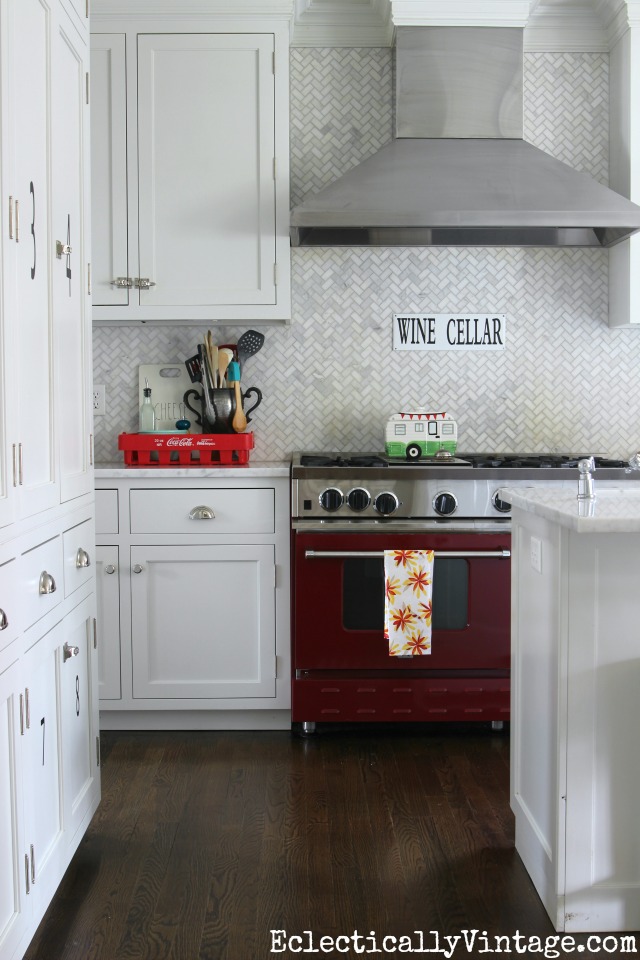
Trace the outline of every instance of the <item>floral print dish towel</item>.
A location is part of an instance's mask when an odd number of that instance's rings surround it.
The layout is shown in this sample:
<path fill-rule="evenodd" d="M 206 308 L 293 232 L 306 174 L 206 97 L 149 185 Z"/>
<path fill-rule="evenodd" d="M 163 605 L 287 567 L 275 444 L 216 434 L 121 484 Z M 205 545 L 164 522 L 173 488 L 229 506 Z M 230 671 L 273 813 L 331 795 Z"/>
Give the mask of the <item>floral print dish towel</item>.
<path fill-rule="evenodd" d="M 389 656 L 406 657 L 431 654 L 432 593 L 434 550 L 384 550 L 385 591 L 385 638 L 389 642 Z"/>

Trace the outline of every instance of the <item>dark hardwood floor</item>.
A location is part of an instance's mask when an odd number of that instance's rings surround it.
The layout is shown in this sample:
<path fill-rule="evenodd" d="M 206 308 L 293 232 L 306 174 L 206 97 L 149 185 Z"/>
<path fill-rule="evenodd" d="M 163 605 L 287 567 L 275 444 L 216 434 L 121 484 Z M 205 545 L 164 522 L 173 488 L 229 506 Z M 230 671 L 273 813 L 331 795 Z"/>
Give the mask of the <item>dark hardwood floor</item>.
<path fill-rule="evenodd" d="M 311 929 L 318 935 L 409 936 L 416 930 L 454 935 L 464 928 L 511 935 L 517 932 L 547 936 L 554 932 L 513 845 L 513 820 L 509 807 L 509 734 L 469 727 L 326 728 L 307 740 L 284 732 L 102 733 L 102 803 L 26 955 L 27 960 L 252 960 L 295 955 L 288 951 L 272 953 L 271 929 L 286 930 L 289 937 Z M 454 958 L 475 955 L 457 948 Z"/>

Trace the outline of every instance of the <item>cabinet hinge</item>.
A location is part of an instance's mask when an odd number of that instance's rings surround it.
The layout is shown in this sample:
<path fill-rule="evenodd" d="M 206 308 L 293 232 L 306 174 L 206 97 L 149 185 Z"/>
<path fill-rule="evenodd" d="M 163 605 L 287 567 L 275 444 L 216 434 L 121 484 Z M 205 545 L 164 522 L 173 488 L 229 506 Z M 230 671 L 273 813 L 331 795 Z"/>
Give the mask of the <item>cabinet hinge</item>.
<path fill-rule="evenodd" d="M 97 649 L 98 642 L 97 639 L 97 619 L 93 617 L 93 645 L 94 649 Z"/>
<path fill-rule="evenodd" d="M 96 736 L 96 761 L 98 768 L 100 765 L 100 740 L 99 736 Z"/>
<path fill-rule="evenodd" d="M 91 264 L 87 262 L 87 295 L 91 297 Z"/>
<path fill-rule="evenodd" d="M 89 437 L 89 465 L 93 467 L 94 459 L 94 438 L 92 432 Z"/>
<path fill-rule="evenodd" d="M 276 71 L 276 56 L 275 49 L 272 53 L 272 73 L 275 77 Z"/>
<path fill-rule="evenodd" d="M 273 275 L 274 279 L 274 286 L 276 286 L 277 288 L 278 282 L 278 268 L 277 261 L 274 265 Z"/>
<path fill-rule="evenodd" d="M 86 104 L 89 105 L 89 100 L 90 96 L 89 89 L 89 72 L 86 72 Z"/>
<path fill-rule="evenodd" d="M 274 679 L 278 680 L 279 666 L 279 662 L 280 658 L 276 655 L 274 659 Z"/>

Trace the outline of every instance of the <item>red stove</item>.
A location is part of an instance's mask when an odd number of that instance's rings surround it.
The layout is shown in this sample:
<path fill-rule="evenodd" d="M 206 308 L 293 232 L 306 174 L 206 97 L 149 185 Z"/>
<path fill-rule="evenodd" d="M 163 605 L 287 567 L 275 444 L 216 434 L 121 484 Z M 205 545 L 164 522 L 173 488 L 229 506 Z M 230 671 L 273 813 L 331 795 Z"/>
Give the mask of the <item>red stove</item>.
<path fill-rule="evenodd" d="M 488 721 L 498 728 L 510 717 L 510 504 L 500 497 L 500 487 L 546 482 L 577 485 L 579 456 L 467 454 L 415 461 L 394 461 L 381 454 L 302 454 L 294 455 L 292 468 L 293 646 L 292 719 L 309 734 L 318 722 L 375 721 Z M 432 652 L 427 656 L 391 657 L 384 635 L 384 550 L 434 550 Z M 599 480 L 620 480 L 628 465 L 623 461 L 594 458 Z"/>

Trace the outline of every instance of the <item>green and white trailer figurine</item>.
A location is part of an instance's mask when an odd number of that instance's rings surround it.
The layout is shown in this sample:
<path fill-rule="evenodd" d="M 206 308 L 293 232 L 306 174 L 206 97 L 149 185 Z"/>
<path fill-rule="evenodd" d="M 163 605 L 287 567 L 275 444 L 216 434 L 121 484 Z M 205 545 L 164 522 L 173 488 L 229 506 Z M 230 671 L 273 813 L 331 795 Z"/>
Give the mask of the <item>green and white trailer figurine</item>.
<path fill-rule="evenodd" d="M 416 460 L 422 457 L 434 457 L 441 449 L 454 456 L 457 445 L 457 423 L 444 412 L 436 412 L 421 410 L 395 413 L 387 422 L 385 434 L 385 450 L 388 456 L 412 460 Z"/>

